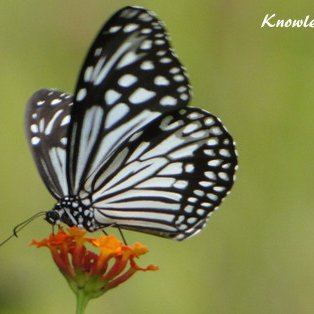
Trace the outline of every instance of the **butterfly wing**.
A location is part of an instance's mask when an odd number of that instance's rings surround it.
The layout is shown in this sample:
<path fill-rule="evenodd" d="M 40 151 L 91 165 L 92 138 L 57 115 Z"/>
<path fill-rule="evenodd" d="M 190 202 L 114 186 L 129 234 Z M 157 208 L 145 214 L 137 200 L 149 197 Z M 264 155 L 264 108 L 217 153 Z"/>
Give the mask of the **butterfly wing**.
<path fill-rule="evenodd" d="M 195 234 L 204 226 L 210 213 L 215 210 L 230 190 L 233 184 L 237 160 L 235 148 L 232 138 L 218 119 L 204 110 L 193 108 L 186 108 L 161 117 L 145 128 L 132 136 L 124 146 L 112 156 L 110 160 L 87 185 L 93 187 L 92 200 L 96 222 L 102 225 L 112 225 L 116 224 L 120 227 L 180 240 Z"/>
<path fill-rule="evenodd" d="M 162 114 L 186 105 L 190 97 L 189 83 L 184 70 L 170 46 L 166 32 L 161 22 L 150 11 L 137 7 L 126 7 L 115 14 L 104 26 L 96 38 L 87 56 L 79 77 L 75 94 L 75 104 L 73 108 L 68 159 L 69 177 L 71 184 L 72 194 L 78 194 L 87 178 L 94 176 L 110 156 L 130 135 L 141 129 Z"/>
<path fill-rule="evenodd" d="M 54 90 L 42 89 L 33 94 L 27 104 L 25 123 L 27 137 L 36 165 L 41 177 L 51 194 L 58 199 L 69 194 L 66 174 L 66 154 L 68 127 L 71 119 L 70 112 L 73 101 L 71 96 L 65 93 Z"/>

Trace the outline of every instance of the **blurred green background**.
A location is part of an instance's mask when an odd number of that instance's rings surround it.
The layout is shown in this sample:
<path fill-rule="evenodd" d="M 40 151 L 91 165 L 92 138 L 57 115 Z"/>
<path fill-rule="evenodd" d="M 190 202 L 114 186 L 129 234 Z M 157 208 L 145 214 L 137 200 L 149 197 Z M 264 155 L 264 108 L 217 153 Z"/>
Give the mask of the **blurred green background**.
<path fill-rule="evenodd" d="M 16 0 L 0 2 L 0 148 L 0 238 L 6 237 L 17 223 L 38 211 L 52 208 L 54 201 L 45 188 L 36 170 L 24 136 L 24 110 L 26 101 L 35 90 L 44 87 L 53 87 L 72 92 L 80 66 L 94 37 L 105 20 L 118 9 L 126 5 L 139 5 L 152 9 L 165 21 L 180 59 L 187 68 L 194 88 L 193 105 L 207 109 L 220 117 L 236 140 L 240 158 L 238 179 L 231 194 L 200 235 L 181 243 L 130 232 L 125 233 L 129 243 L 140 241 L 148 245 L 151 252 L 141 261 L 142 265 L 153 263 L 161 267 L 158 273 L 139 273 L 127 283 L 89 304 L 87 313 L 188 314 L 314 313 L 314 142 L 314 29 L 260 29 L 264 15 L 274 13 L 283 18 L 302 18 L 309 14 L 314 18 L 313 1 L 266 1 L 162 0 L 150 1 Z M 47 250 L 40 250 L 27 246 L 31 239 L 45 237 L 51 230 L 47 223 L 37 220 L 20 234 L 19 238 L 0 248 L 0 313 L 52 313 L 74 313 L 75 303 L 74 296 L 52 262 Z"/>

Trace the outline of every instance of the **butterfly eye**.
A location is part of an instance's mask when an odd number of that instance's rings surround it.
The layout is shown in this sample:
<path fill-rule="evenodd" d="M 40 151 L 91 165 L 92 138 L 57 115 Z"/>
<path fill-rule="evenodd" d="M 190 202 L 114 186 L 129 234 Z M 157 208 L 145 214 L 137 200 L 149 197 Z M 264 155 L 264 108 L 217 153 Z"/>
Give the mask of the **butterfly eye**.
<path fill-rule="evenodd" d="M 39 90 L 29 100 L 26 113 L 26 131 L 35 162 L 42 179 L 50 192 L 58 202 L 55 208 L 47 213 L 46 220 L 52 224 L 63 222 L 69 226 L 78 225 L 92 231 L 109 226 L 114 226 L 178 240 L 182 240 L 199 232 L 207 222 L 208 218 L 230 191 L 234 181 L 237 159 L 234 141 L 220 120 L 205 110 L 187 107 L 191 94 L 191 87 L 185 70 L 171 46 L 164 24 L 151 12 L 139 7 L 127 7 L 120 10 L 105 23 L 91 47 L 83 64 L 73 97 L 67 93 L 50 89 Z M 66 206 L 67 212 L 62 211 Z"/>

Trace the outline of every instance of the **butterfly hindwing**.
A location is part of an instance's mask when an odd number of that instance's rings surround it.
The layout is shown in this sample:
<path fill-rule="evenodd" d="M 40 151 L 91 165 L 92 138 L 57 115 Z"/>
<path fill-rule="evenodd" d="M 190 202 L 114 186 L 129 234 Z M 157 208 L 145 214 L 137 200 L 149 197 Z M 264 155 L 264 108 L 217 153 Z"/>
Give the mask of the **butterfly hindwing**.
<path fill-rule="evenodd" d="M 181 240 L 196 233 L 205 224 L 210 213 L 216 209 L 233 185 L 235 171 L 237 160 L 233 140 L 221 123 L 216 117 L 203 110 L 195 108 L 185 108 L 157 119 L 150 125 L 130 138 L 125 146 L 114 154 L 108 162 L 92 181 L 87 182 L 85 190 L 92 189 L 92 199 L 96 222 L 103 225 L 117 224 L 121 227 Z"/>
<path fill-rule="evenodd" d="M 78 193 L 86 179 L 95 174 L 101 166 L 108 158 L 129 136 L 145 126 L 162 114 L 184 106 L 188 103 L 190 96 L 190 89 L 188 80 L 184 70 L 169 44 L 168 37 L 161 21 L 156 18 L 154 14 L 142 8 L 136 7 L 126 7 L 115 14 L 104 26 L 96 38 L 86 58 L 79 77 L 75 94 L 75 105 L 72 112 L 72 122 L 70 135 L 69 170 L 73 195 Z"/>
<path fill-rule="evenodd" d="M 38 170 L 44 183 L 52 194 L 58 199 L 69 194 L 66 173 L 66 151 L 68 139 L 68 130 L 71 119 L 70 111 L 73 104 L 73 100 L 71 96 L 65 93 L 50 89 L 42 89 L 33 94 L 27 103 L 27 107 L 25 121 L 26 132 L 31 150 Z"/>

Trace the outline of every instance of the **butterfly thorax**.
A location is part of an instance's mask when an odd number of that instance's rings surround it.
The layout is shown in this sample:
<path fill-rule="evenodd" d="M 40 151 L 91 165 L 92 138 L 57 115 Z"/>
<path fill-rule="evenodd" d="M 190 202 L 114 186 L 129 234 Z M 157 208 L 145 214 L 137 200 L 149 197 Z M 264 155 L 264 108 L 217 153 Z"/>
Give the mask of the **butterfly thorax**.
<path fill-rule="evenodd" d="M 53 225 L 64 223 L 69 226 L 76 226 L 80 228 L 85 229 L 89 231 L 95 231 L 97 228 L 94 217 L 94 211 L 92 207 L 83 204 L 79 198 L 75 197 L 65 197 L 59 201 L 54 207 L 54 208 L 46 213 L 46 221 Z"/>

